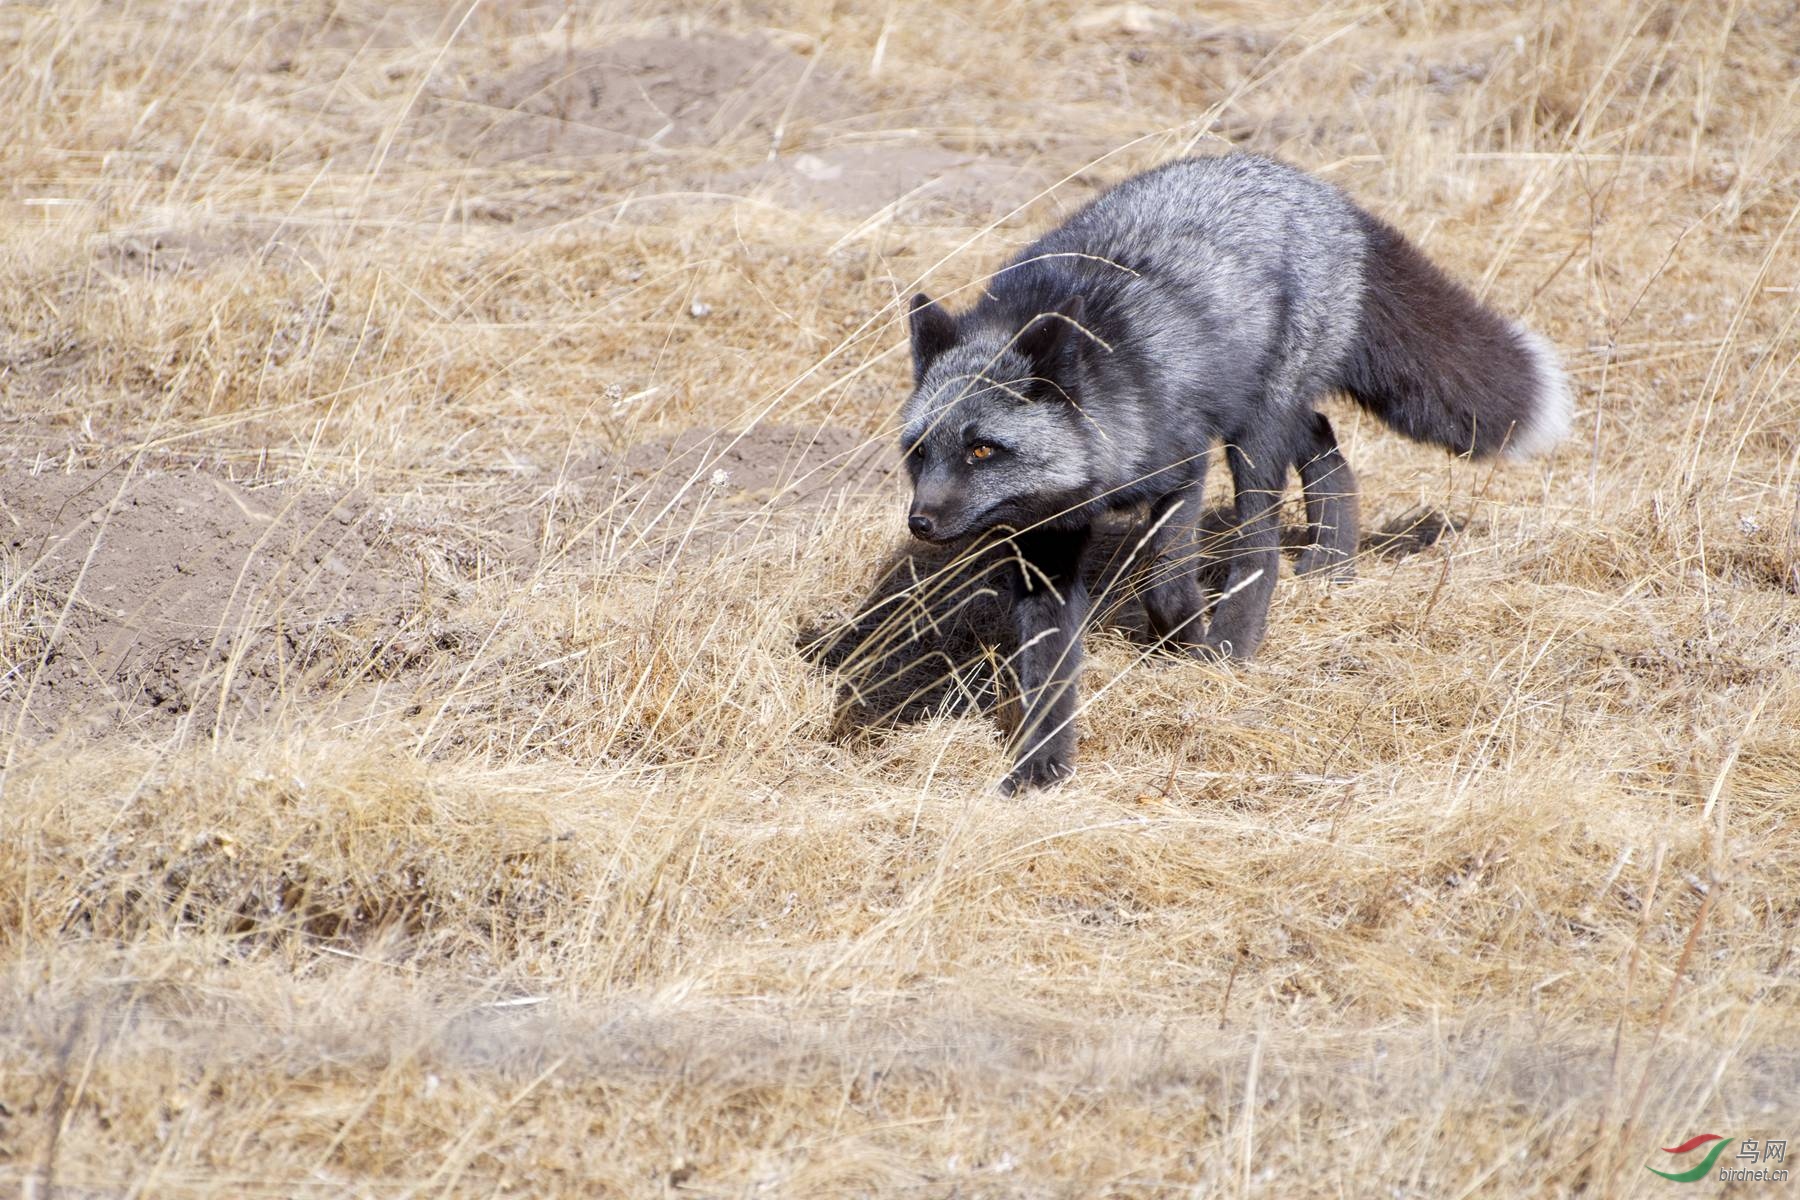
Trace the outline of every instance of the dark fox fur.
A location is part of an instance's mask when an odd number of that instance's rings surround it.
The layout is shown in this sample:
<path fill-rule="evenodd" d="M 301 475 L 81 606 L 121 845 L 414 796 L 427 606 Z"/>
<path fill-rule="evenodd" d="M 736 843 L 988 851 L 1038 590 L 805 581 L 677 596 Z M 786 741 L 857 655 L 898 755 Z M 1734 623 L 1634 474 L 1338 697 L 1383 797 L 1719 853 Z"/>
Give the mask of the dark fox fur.
<path fill-rule="evenodd" d="M 1016 569 L 1016 549 L 999 536 L 957 546 L 916 542 L 895 551 L 878 571 L 868 593 L 848 618 L 801 630 L 796 642 L 804 657 L 838 677 L 832 736 L 846 740 L 934 716 L 976 712 L 995 715 L 1010 734 L 1017 725 L 1016 685 L 1009 668 L 1019 642 L 1005 601 L 1009 572 Z M 1089 625 L 1117 629 L 1146 644 L 1154 641 L 1141 606 L 1141 548 L 1147 528 L 1146 512 L 1105 521 L 1096 531 L 1085 566 L 1088 591 L 1096 598 Z M 1422 551 L 1463 523 L 1433 511 L 1412 512 L 1355 541 L 1356 558 L 1400 558 Z M 1231 509 L 1213 508 L 1205 516 L 1194 576 L 1204 595 L 1214 599 L 1224 586 L 1237 539 Z M 1319 546 L 1316 525 L 1283 527 L 1282 550 L 1296 557 L 1296 574 L 1304 574 L 1308 555 Z M 1347 578 L 1355 563 L 1335 558 L 1331 570 L 1314 569 L 1314 577 Z"/>
<path fill-rule="evenodd" d="M 1357 403 L 1410 438 L 1481 458 L 1504 450 L 1521 459 L 1551 448 L 1567 431 L 1568 402 L 1555 352 L 1541 337 L 1480 304 L 1386 223 L 1359 211 L 1367 242 L 1361 338 L 1343 366 L 1340 385 Z M 1521 389 L 1526 380 L 1542 381 L 1539 390 Z M 1542 388 L 1555 392 L 1546 402 Z"/>
<path fill-rule="evenodd" d="M 1199 655 L 1250 656 L 1263 640 L 1280 549 L 1276 510 L 1290 467 L 1311 457 L 1318 438 L 1315 404 L 1338 390 L 1405 434 L 1467 454 L 1529 453 L 1554 445 L 1568 426 L 1568 393 L 1553 350 L 1537 335 L 1485 308 L 1387 227 L 1336 189 L 1286 165 L 1248 154 L 1174 162 L 1106 192 L 996 273 L 970 309 L 954 315 L 922 294 L 913 299 L 911 325 L 916 387 L 903 412 L 902 446 L 915 487 L 909 525 L 920 539 L 952 541 L 1006 529 L 1015 552 L 1003 588 L 1017 637 L 1021 715 L 1009 788 L 1053 781 L 1071 770 L 1080 632 L 1087 617 L 1090 532 L 1111 512 L 1148 507 L 1142 604 L 1155 637 Z M 1204 531 L 1200 504 L 1207 451 L 1222 442 L 1235 488 L 1235 542 L 1217 603 L 1207 606 L 1191 566 Z"/>
<path fill-rule="evenodd" d="M 1020 565 L 1018 548 L 1000 531 L 959 542 L 918 542 L 891 555 L 866 597 L 849 620 L 803 632 L 798 643 L 806 657 L 839 674 L 840 683 L 834 728 L 839 736 L 936 713 L 995 710 L 1017 722 L 1016 704 L 1009 704 L 1002 681 L 1015 678 L 1010 666 L 1019 644 L 1004 601 L 1010 576 Z M 1215 597 L 1224 587 L 1237 540 L 1232 511 L 1220 507 L 1206 512 L 1188 561 L 1157 561 L 1146 553 L 1151 533 L 1147 509 L 1112 513 L 1097 524 L 1083 566 L 1085 585 L 1095 604 L 1089 622 L 1125 629 L 1142 639 L 1153 640 L 1144 621 L 1142 595 L 1162 571 L 1190 572 L 1206 597 Z M 1360 542 L 1357 484 L 1326 417 L 1315 414 L 1305 456 L 1295 463 L 1302 484 L 1306 524 L 1282 530 L 1283 547 L 1296 555 L 1295 574 L 1338 581 L 1353 578 L 1358 549 L 1385 548 L 1393 539 Z"/>

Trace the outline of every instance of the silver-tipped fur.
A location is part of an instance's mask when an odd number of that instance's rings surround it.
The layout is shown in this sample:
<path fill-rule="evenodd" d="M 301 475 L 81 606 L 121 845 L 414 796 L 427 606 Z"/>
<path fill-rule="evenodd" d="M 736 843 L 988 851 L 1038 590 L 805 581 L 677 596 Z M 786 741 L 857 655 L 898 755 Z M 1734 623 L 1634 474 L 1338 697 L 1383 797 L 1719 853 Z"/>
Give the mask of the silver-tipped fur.
<path fill-rule="evenodd" d="M 954 315 L 923 294 L 910 304 L 915 387 L 902 415 L 902 448 L 913 484 L 911 532 L 934 543 L 1014 529 L 1018 565 L 1009 582 L 1022 713 L 1009 787 L 1054 782 L 1071 769 L 1081 632 L 1088 606 L 1084 561 L 1093 525 L 1109 513 L 1142 505 L 1150 511 L 1144 608 L 1154 636 L 1203 658 L 1249 657 L 1264 639 L 1279 560 L 1277 506 L 1295 465 L 1320 477 L 1308 500 L 1326 495 L 1319 455 L 1337 456 L 1335 440 L 1317 426 L 1316 403 L 1339 391 L 1404 435 L 1474 458 L 1541 453 L 1565 435 L 1571 420 L 1568 383 L 1549 343 L 1481 301 L 1387 224 L 1328 184 L 1287 165 L 1250 154 L 1178 161 L 1118 184 L 1027 248 L 990 278 L 973 306 Z M 1239 535 L 1216 603 L 1205 600 L 1191 570 L 1210 450 L 1222 443 L 1232 478 Z"/>

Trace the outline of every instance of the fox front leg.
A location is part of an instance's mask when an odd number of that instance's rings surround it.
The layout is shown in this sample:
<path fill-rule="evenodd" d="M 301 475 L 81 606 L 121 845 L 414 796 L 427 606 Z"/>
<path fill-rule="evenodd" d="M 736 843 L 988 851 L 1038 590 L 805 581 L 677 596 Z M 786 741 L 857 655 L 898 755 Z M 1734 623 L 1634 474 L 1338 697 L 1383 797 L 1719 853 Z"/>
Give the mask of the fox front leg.
<path fill-rule="evenodd" d="M 1184 465 L 1183 479 L 1152 507 L 1148 562 L 1141 578 L 1142 598 L 1152 635 L 1166 645 L 1193 652 L 1201 642 L 1205 602 L 1200 577 L 1209 564 L 1205 546 L 1224 542 L 1216 530 L 1209 531 L 1202 504 L 1206 464 L 1204 456 L 1196 456 Z"/>
<path fill-rule="evenodd" d="M 1018 538 L 1019 559 L 1012 580 L 1012 610 L 1019 643 L 1013 671 L 1019 683 L 1019 719 L 1013 738 L 1014 766 L 1000 787 L 1005 794 L 1056 783 L 1072 773 L 1076 743 L 1077 680 L 1082 654 L 1081 633 L 1088 611 L 1088 595 L 1081 568 L 1089 530 L 1035 532 Z"/>

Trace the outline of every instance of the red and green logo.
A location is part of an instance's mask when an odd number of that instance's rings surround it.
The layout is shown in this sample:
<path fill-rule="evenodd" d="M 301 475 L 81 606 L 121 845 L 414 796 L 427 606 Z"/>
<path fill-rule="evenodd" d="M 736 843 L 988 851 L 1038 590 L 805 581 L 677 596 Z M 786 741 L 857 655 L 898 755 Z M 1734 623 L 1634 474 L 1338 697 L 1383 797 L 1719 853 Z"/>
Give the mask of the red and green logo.
<path fill-rule="evenodd" d="M 1712 1169 L 1716 1161 L 1733 1140 L 1714 1134 L 1700 1134 L 1688 1139 L 1677 1146 L 1662 1148 L 1665 1153 L 1680 1155 L 1686 1154 L 1711 1142 L 1711 1147 L 1701 1162 L 1689 1170 L 1678 1172 L 1667 1172 L 1648 1167 L 1654 1174 L 1675 1182 L 1693 1182 L 1705 1177 Z"/>

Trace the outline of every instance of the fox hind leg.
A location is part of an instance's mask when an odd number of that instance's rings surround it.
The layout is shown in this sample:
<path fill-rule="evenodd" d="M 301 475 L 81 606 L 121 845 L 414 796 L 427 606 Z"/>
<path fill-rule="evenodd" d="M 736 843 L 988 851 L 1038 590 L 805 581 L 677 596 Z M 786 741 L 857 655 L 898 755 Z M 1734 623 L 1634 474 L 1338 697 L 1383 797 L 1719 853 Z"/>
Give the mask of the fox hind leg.
<path fill-rule="evenodd" d="M 1227 443 L 1227 458 L 1232 471 L 1236 499 L 1237 537 L 1226 585 L 1200 647 L 1202 655 L 1243 659 L 1253 655 L 1265 637 L 1269 607 L 1278 574 L 1280 559 L 1279 503 L 1286 487 L 1288 469 L 1295 456 L 1265 444 L 1249 448 L 1237 443 Z"/>
<path fill-rule="evenodd" d="M 1358 492 L 1355 476 L 1340 449 L 1330 422 L 1323 414 L 1313 413 L 1296 453 L 1296 463 L 1301 478 L 1306 510 L 1308 540 L 1294 568 L 1298 576 L 1318 576 L 1337 583 L 1354 578 L 1360 528 Z"/>

